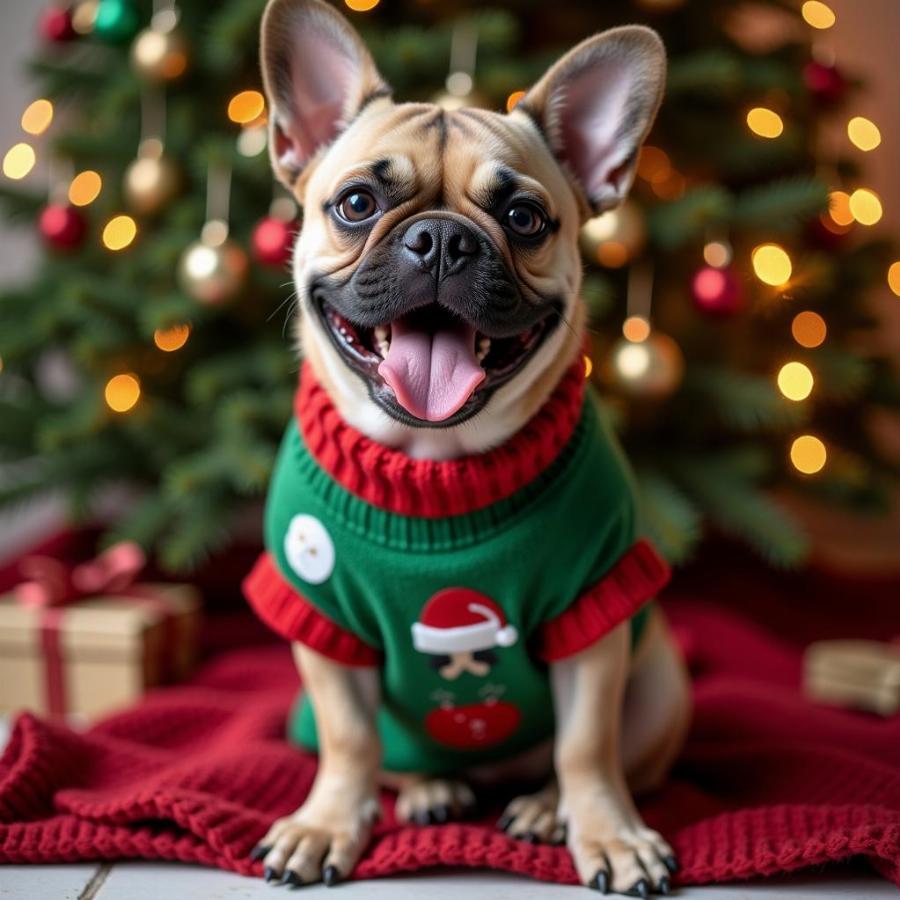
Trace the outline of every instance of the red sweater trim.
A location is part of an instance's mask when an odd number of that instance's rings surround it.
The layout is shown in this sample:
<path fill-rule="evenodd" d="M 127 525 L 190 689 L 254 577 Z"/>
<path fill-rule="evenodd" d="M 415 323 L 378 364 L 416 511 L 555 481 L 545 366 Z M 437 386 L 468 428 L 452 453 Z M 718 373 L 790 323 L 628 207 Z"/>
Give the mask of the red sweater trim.
<path fill-rule="evenodd" d="M 566 374 L 546 403 L 518 433 L 499 447 L 485 453 L 444 461 L 416 460 L 395 449 L 379 444 L 352 428 L 342 418 L 306 362 L 302 368 L 299 387 L 295 397 L 295 413 L 306 446 L 321 467 L 351 493 L 377 507 L 401 515 L 437 518 L 469 513 L 505 499 L 538 477 L 556 458 L 572 435 L 581 413 L 585 381 L 583 364 L 580 358 Z"/>
<path fill-rule="evenodd" d="M 382 657 L 378 651 L 363 642 L 356 636 L 327 618 L 285 580 L 279 571 L 270 553 L 263 553 L 243 582 L 243 591 L 253 609 L 263 622 L 286 639 L 304 644 L 322 655 L 348 666 L 370 667 L 380 665 Z"/>
<path fill-rule="evenodd" d="M 584 650 L 632 616 L 666 584 L 670 576 L 669 566 L 658 554 L 648 541 L 638 540 L 603 579 L 583 594 L 565 611 L 541 627 L 538 654 L 544 661 L 553 662 L 571 656 Z"/>

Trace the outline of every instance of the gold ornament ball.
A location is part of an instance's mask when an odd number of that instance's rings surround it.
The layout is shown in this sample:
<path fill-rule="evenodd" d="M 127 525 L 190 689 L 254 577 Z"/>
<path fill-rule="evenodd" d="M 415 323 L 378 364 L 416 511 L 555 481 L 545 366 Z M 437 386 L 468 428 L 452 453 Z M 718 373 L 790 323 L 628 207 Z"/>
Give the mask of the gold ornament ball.
<path fill-rule="evenodd" d="M 178 269 L 179 281 L 184 291 L 198 302 L 205 305 L 222 305 L 234 300 L 241 292 L 246 281 L 250 261 L 243 249 L 229 239 L 215 246 L 200 240 L 189 245 L 181 256 Z"/>
<path fill-rule="evenodd" d="M 657 399 L 667 397 L 680 386 L 684 372 L 684 357 L 677 343 L 668 335 L 654 330 L 644 342 L 633 342 L 622 338 L 612 347 L 608 377 L 620 390 L 629 395 Z"/>
<path fill-rule="evenodd" d="M 640 255 L 644 248 L 647 234 L 645 218 L 642 208 L 635 201 L 629 200 L 618 207 L 592 218 L 585 223 L 580 232 L 580 245 L 585 258 L 591 262 L 609 268 L 618 268 L 631 262 Z"/>
<path fill-rule="evenodd" d="M 152 83 L 161 83 L 176 80 L 184 74 L 188 66 L 188 45 L 183 33 L 176 28 L 166 31 L 150 27 L 139 33 L 132 46 L 131 60 L 134 70 L 145 80 Z"/>
<path fill-rule="evenodd" d="M 175 163 L 165 155 L 138 156 L 127 168 L 124 178 L 124 192 L 129 208 L 136 213 L 143 215 L 153 215 L 161 211 L 176 195 L 180 187 L 180 172 Z"/>

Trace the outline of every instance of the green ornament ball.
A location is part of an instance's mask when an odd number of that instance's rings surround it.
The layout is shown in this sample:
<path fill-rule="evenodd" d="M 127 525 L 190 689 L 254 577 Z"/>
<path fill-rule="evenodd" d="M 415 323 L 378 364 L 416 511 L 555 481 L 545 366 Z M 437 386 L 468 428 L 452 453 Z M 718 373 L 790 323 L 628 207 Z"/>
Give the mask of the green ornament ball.
<path fill-rule="evenodd" d="M 115 44 L 122 43 L 133 38 L 139 29 L 140 23 L 138 11 L 129 0 L 100 0 L 97 10 L 94 26 L 94 33 L 102 40 L 108 43 Z"/>

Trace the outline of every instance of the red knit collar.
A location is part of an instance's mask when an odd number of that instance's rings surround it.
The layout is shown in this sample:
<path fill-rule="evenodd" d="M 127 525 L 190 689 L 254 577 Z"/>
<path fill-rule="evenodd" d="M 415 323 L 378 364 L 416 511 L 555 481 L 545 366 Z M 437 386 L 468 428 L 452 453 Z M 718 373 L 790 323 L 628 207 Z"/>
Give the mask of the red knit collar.
<path fill-rule="evenodd" d="M 552 463 L 572 435 L 580 416 L 584 391 L 584 369 L 580 358 L 568 371 L 544 406 L 506 443 L 485 453 L 445 461 L 419 460 L 372 440 L 345 423 L 306 362 L 303 366 L 295 399 L 295 414 L 306 446 L 320 466 L 351 493 L 381 509 L 398 514 L 434 518 L 469 513 L 505 499 L 532 481 Z"/>

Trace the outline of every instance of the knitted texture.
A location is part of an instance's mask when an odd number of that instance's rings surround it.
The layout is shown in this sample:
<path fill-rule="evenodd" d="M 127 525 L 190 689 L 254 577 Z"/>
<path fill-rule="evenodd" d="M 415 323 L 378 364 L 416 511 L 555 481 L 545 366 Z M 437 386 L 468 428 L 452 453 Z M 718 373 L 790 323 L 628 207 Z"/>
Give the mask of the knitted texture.
<path fill-rule="evenodd" d="M 507 498 L 532 481 L 554 461 L 571 436 L 580 417 L 585 387 L 584 366 L 580 359 L 569 370 L 546 403 L 511 439 L 490 452 L 443 461 L 418 460 L 378 443 L 352 428 L 339 414 L 328 395 L 315 378 L 309 363 L 304 363 L 295 400 L 295 417 L 306 445 L 320 467 L 354 495 L 379 508 L 403 515 L 443 518 L 477 510 Z"/>
<path fill-rule="evenodd" d="M 639 804 L 646 819 L 672 842 L 683 864 L 676 881 L 687 884 L 746 879 L 865 855 L 882 875 L 900 885 L 900 716 L 889 720 L 809 704 L 799 693 L 801 644 L 816 636 L 882 637 L 900 633 L 897 583 L 842 580 L 826 573 L 801 580 L 764 574 L 719 551 L 692 575 L 681 575 L 663 600 L 695 675 L 695 719 L 686 750 L 666 786 Z M 155 691 L 140 704 L 79 733 L 22 713 L 0 762 L 0 862 L 20 863 L 135 858 L 193 861 L 258 876 L 262 868 L 246 855 L 274 818 L 290 812 L 304 799 L 314 777 L 315 758 L 288 746 L 283 739 L 287 709 L 297 685 L 287 646 L 265 645 L 226 652 L 211 660 L 191 684 Z M 439 865 L 491 867 L 549 881 L 576 882 L 566 850 L 518 842 L 492 828 L 505 796 L 499 792 L 483 799 L 486 815 L 473 823 L 415 828 L 395 824 L 392 797 L 384 794 L 385 816 L 354 877 L 371 878 Z"/>

